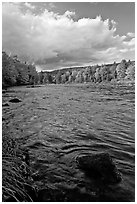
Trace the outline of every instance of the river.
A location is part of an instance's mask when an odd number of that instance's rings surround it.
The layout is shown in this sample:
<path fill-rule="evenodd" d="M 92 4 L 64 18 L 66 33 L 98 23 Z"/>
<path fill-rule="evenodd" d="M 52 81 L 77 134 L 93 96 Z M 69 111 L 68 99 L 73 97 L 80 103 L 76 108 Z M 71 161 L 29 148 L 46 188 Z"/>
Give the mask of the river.
<path fill-rule="evenodd" d="M 34 175 L 38 175 L 35 183 L 39 189 L 43 189 L 39 198 L 40 201 L 75 201 L 79 202 L 98 201 L 129 202 L 135 200 L 135 88 L 133 83 L 129 84 L 113 84 L 108 84 L 62 84 L 58 85 L 52 84 L 34 88 L 20 87 L 16 87 L 10 88 L 7 92 L 3 94 L 3 102 L 9 101 L 11 98 L 18 97 L 23 101 L 19 103 L 10 103 L 11 106 L 3 107 L 3 133 L 20 139 L 23 147 L 29 148 L 31 163 Z M 91 180 L 77 167 L 76 158 L 81 155 L 93 154 L 100 152 L 108 152 L 114 160 L 122 176 L 122 180 L 120 184 L 107 186 L 98 186 Z M 50 188 L 49 192 L 45 190 Z"/>

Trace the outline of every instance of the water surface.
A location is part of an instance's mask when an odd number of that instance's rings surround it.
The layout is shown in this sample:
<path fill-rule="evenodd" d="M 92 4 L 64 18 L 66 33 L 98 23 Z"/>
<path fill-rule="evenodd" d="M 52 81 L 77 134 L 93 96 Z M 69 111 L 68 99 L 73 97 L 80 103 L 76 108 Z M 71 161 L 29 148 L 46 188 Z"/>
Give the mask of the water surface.
<path fill-rule="evenodd" d="M 86 84 L 54 85 L 53 84 L 35 88 L 18 87 L 12 88 L 7 92 L 3 94 L 3 102 L 8 101 L 15 96 L 22 99 L 22 103 L 10 103 L 10 107 L 3 107 L 3 134 L 7 134 L 12 135 L 17 138 L 21 138 L 21 145 L 29 148 L 32 169 L 34 174 L 38 175 L 35 182 L 39 189 L 50 189 L 49 194 L 44 191 L 41 197 L 42 201 L 70 201 L 124 201 L 134 201 L 135 187 L 135 111 L 135 97 L 134 84 L 126 85 L 101 84 L 97 85 Z M 77 166 L 75 161 L 78 156 L 108 151 L 116 163 L 118 168 L 122 175 L 122 182 L 114 186 L 101 186 L 94 181 L 88 178 Z M 49 195 L 52 191 L 52 200 Z"/>

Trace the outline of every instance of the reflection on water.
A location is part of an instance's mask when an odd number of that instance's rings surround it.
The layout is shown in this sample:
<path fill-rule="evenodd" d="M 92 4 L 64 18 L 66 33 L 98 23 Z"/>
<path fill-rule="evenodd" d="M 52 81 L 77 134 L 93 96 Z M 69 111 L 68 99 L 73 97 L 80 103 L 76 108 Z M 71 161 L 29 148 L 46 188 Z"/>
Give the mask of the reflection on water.
<path fill-rule="evenodd" d="M 42 189 L 46 187 L 54 192 L 54 196 L 53 201 L 129 201 L 134 201 L 135 175 L 135 148 L 134 144 L 135 138 L 135 121 L 134 117 L 135 111 L 134 84 L 126 85 L 112 85 L 108 84 L 104 85 L 91 85 L 83 84 L 75 85 L 49 85 L 41 87 L 28 89 L 24 87 L 20 88 L 12 88 L 10 92 L 4 93 L 3 98 L 4 102 L 15 96 L 22 98 L 22 103 L 15 104 L 11 104 L 3 109 L 3 134 L 9 134 L 22 139 L 22 146 L 28 146 L 31 158 L 31 162 L 36 178 L 36 184 Z M 98 184 L 86 177 L 83 172 L 78 169 L 75 161 L 78 156 L 100 152 L 108 152 L 116 162 L 118 168 L 122 174 L 123 180 L 119 185 L 113 186 L 98 186 Z M 48 201 L 47 190 L 43 197 L 43 201 Z"/>

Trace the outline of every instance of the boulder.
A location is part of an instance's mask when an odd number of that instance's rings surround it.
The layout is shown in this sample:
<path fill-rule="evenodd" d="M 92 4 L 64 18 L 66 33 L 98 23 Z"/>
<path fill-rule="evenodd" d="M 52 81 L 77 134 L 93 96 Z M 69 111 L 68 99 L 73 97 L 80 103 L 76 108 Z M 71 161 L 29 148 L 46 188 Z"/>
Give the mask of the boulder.
<path fill-rule="evenodd" d="M 85 174 L 94 179 L 102 182 L 106 184 L 115 184 L 120 182 L 122 178 L 121 179 L 121 175 L 118 170 L 115 163 L 114 162 L 111 157 L 108 153 L 97 153 L 99 154 L 87 155 L 77 157 L 76 162 L 77 160 L 78 167 L 85 172 Z"/>
<path fill-rule="evenodd" d="M 10 99 L 9 102 L 13 103 L 17 103 L 22 102 L 22 100 L 18 98 L 12 98 L 14 99 Z"/>

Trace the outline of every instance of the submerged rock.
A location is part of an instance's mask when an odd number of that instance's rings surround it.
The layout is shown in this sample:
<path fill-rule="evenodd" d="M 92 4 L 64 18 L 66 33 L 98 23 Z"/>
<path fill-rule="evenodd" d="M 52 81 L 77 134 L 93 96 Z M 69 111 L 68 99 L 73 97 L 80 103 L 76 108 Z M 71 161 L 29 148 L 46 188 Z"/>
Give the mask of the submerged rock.
<path fill-rule="evenodd" d="M 17 103 L 22 102 L 22 100 L 18 98 L 14 98 L 8 101 L 12 103 Z"/>
<path fill-rule="evenodd" d="M 2 89 L 2 94 L 6 93 L 8 91 L 6 89 Z"/>
<path fill-rule="evenodd" d="M 6 102 L 7 103 L 2 103 L 2 105 L 3 107 L 8 106 L 10 105 Z"/>
<path fill-rule="evenodd" d="M 114 184 L 118 183 L 122 180 L 121 175 L 118 170 L 115 163 L 114 162 L 111 157 L 108 153 L 99 153 L 97 154 L 81 156 L 77 158 L 78 167 L 84 171 L 88 176 L 99 181 L 101 181 L 106 184 Z"/>

